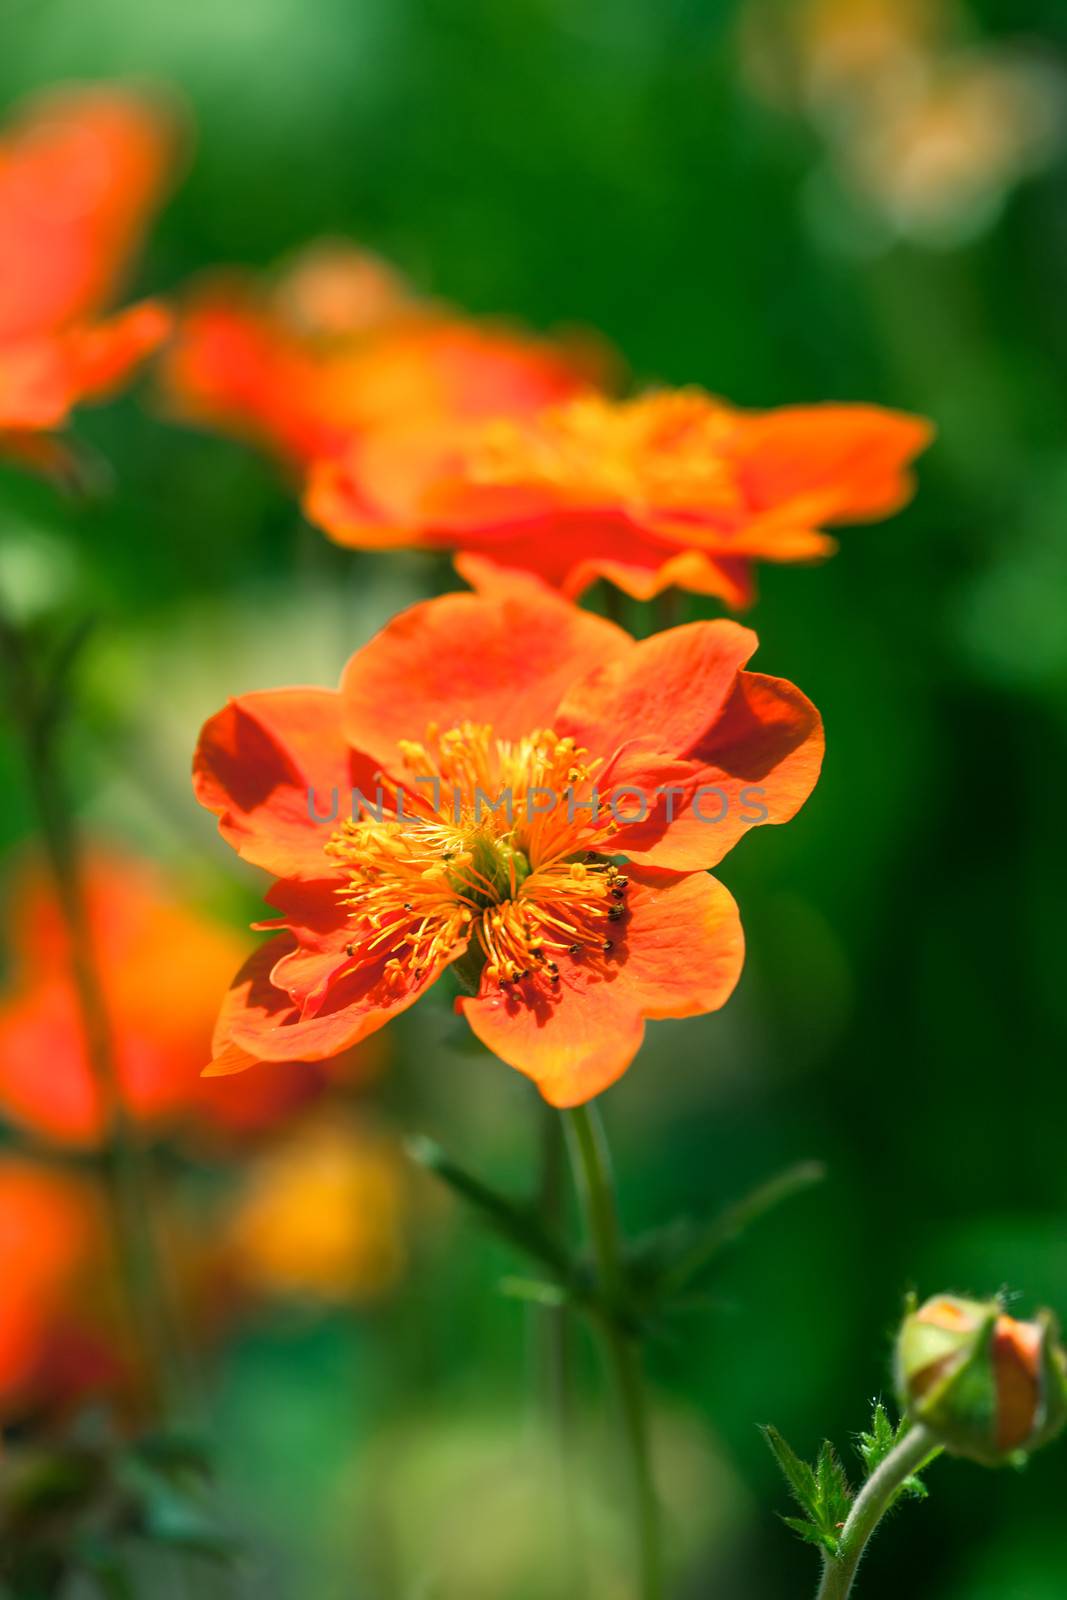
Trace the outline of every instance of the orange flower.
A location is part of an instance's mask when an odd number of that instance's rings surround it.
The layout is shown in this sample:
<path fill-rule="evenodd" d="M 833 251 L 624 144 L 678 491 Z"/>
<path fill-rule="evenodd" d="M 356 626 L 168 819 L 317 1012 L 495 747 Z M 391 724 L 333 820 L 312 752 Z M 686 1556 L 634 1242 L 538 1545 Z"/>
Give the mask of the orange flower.
<path fill-rule="evenodd" d="M 737 607 L 753 599 L 753 561 L 795 562 L 822 558 L 836 548 L 823 526 L 885 517 L 905 503 L 912 490 L 907 464 L 930 440 L 930 427 L 922 420 L 870 406 L 826 405 L 747 414 L 695 390 L 653 393 L 624 402 L 588 395 L 545 408 L 535 416 L 496 419 L 464 431 L 398 430 L 355 441 L 343 459 L 317 464 L 310 480 L 304 508 L 338 543 L 363 547 L 412 544 L 478 553 L 502 566 L 531 570 L 573 598 L 601 575 L 639 599 L 673 586 L 718 596 Z"/>
<path fill-rule="evenodd" d="M 189 299 L 163 372 L 171 404 L 180 417 L 252 440 L 298 468 L 341 451 L 353 437 L 385 428 L 525 412 L 588 386 L 590 360 L 501 325 L 465 320 L 445 307 L 419 299 L 385 262 L 342 241 L 313 245 L 270 285 L 238 273 L 216 278 Z"/>
<path fill-rule="evenodd" d="M 535 1080 L 546 1099 L 561 1106 L 587 1101 L 623 1073 L 641 1045 L 645 1018 L 690 1016 L 722 1006 L 743 965 L 737 908 L 725 888 L 706 873 L 752 824 L 791 818 L 816 781 L 823 746 L 819 714 L 791 683 L 741 670 L 758 643 L 752 633 L 729 621 L 693 624 L 638 642 L 608 622 L 575 609 L 532 578 L 481 574 L 482 594 L 451 594 L 399 615 L 348 663 L 339 691 L 291 688 L 233 699 L 203 729 L 194 764 L 195 791 L 236 851 L 278 877 L 267 897 L 284 932 L 251 958 L 232 986 L 216 1030 L 216 1074 L 290 1056 L 323 1060 L 361 1040 L 414 1002 L 451 964 L 475 992 L 457 1002 L 477 1036 L 497 1055 Z M 349 806 L 354 785 L 369 804 Z"/>
<path fill-rule="evenodd" d="M 173 133 L 169 122 L 152 102 L 125 89 L 100 86 L 52 92 L 33 100 L 0 143 L 0 402 L 0 435 L 9 454 L 40 455 L 34 435 L 63 427 L 76 404 L 105 397 L 122 384 L 136 364 L 163 340 L 170 321 L 158 302 L 145 301 L 101 322 L 97 316 L 114 294 L 162 192 L 173 157 Z"/>
<path fill-rule="evenodd" d="M 156 1132 L 182 1125 L 229 1133 L 253 1132 L 276 1121 L 323 1087 L 322 1073 L 279 1062 L 259 1084 L 254 1106 L 240 1085 L 206 1084 L 200 1076 L 220 993 L 246 949 L 246 940 L 187 906 L 154 869 L 143 863 L 96 850 L 89 859 L 86 888 L 94 942 L 127 1109 L 136 1120 Z M 71 974 L 69 939 L 46 877 L 30 873 L 13 894 L 14 968 L 7 993 L 0 1001 L 0 1115 L 56 1143 L 86 1147 L 100 1143 L 106 1131 L 100 1093 L 85 1050 L 82 1020 Z"/>
<path fill-rule="evenodd" d="M 18 1157 L 0 1157 L 0 1260 L 3 1264 L 4 1291 L 0 1299 L 0 1410 L 6 1415 L 34 1405 L 62 1403 L 114 1376 L 120 1364 L 105 1305 L 90 1307 L 89 1294 L 107 1266 L 106 1233 L 92 1187 L 79 1177 L 55 1172 Z"/>

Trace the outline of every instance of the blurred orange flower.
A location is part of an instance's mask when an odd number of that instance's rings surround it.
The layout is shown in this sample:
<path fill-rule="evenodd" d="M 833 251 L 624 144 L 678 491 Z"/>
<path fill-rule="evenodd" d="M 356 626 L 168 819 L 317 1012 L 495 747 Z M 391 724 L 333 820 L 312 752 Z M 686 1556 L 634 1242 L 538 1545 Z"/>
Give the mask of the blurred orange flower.
<path fill-rule="evenodd" d="M 225 1229 L 225 1249 L 237 1279 L 252 1292 L 332 1303 L 376 1299 L 394 1286 L 402 1272 L 406 1258 L 405 1226 L 408 1203 L 408 1174 L 397 1144 L 379 1131 L 336 1117 L 307 1119 L 250 1165 Z"/>
<path fill-rule="evenodd" d="M 249 1091 L 243 1085 L 209 1084 L 199 1077 L 221 993 L 248 946 L 242 937 L 186 904 L 155 869 L 142 862 L 97 850 L 91 854 L 86 871 L 86 891 L 97 959 L 127 1108 L 134 1119 L 155 1132 L 184 1127 L 217 1133 L 255 1132 L 274 1123 L 324 1087 L 319 1070 L 280 1062 Z M 106 1135 L 104 1107 L 86 1052 L 82 1022 L 70 969 L 69 937 L 45 874 L 30 871 L 14 889 L 11 915 L 13 971 L 0 1005 L 0 1116 L 56 1143 L 85 1147 L 98 1145 Z"/>
<path fill-rule="evenodd" d="M 339 452 L 354 436 L 389 428 L 525 412 L 588 387 L 597 366 L 588 352 L 557 347 L 502 324 L 465 319 L 445 306 L 418 298 L 399 275 L 382 260 L 341 240 L 311 246 L 271 283 L 238 272 L 216 277 L 190 296 L 162 371 L 170 403 L 180 417 L 249 439 L 298 467 Z"/>
<path fill-rule="evenodd" d="M 583 1103 L 620 1076 L 640 1047 L 646 1017 L 691 1016 L 721 1007 L 737 982 L 744 956 L 737 910 L 726 888 L 704 873 L 756 822 L 782 822 L 796 813 L 816 782 L 822 751 L 821 722 L 813 706 L 789 682 L 742 670 L 758 641 L 731 621 L 698 623 L 638 643 L 618 627 L 569 605 L 535 579 L 482 572 L 483 593 L 446 595 L 401 614 L 348 662 L 339 691 L 290 689 L 241 696 L 208 721 L 193 763 L 196 792 L 237 852 L 278 877 L 267 897 L 284 932 L 256 953 L 235 980 L 216 1029 L 215 1073 L 293 1056 L 326 1059 L 372 1033 L 413 1003 L 451 965 L 475 992 L 457 1003 L 477 1035 L 497 1056 L 534 1078 L 546 1099 L 560 1105 Z M 354 785 L 367 803 L 349 805 Z"/>
<path fill-rule="evenodd" d="M 101 85 L 56 90 L 33 99 L 0 141 L 0 428 L 5 452 L 34 452 L 34 435 L 63 427 L 76 404 L 106 396 L 122 384 L 139 361 L 159 345 L 169 328 L 168 314 L 157 301 L 145 301 L 102 321 L 99 314 L 116 292 L 162 194 L 174 157 L 175 134 L 170 120 L 151 99 L 127 89 Z"/>
<path fill-rule="evenodd" d="M 116 1376 L 121 1365 L 115 1338 L 114 1309 L 101 1294 L 101 1268 L 107 1278 L 108 1257 L 106 1232 L 93 1187 L 80 1177 L 55 1172 L 20 1157 L 0 1156 L 0 1261 L 3 1265 L 3 1293 L 0 1297 L 0 1410 L 6 1416 L 23 1408 L 64 1403 Z"/>
<path fill-rule="evenodd" d="M 503 566 L 530 570 L 574 597 L 602 576 L 637 598 L 648 598 L 672 586 L 718 596 L 737 607 L 752 601 L 754 561 L 794 562 L 822 558 L 836 548 L 823 526 L 879 518 L 899 509 L 912 493 L 908 464 L 929 442 L 932 430 L 923 420 L 865 405 L 827 405 L 745 413 L 695 390 L 657 392 L 624 402 L 589 395 L 543 409 L 535 416 L 494 420 L 458 435 L 406 430 L 356 441 L 344 458 L 315 467 L 306 499 L 306 513 L 340 543 L 359 546 L 414 544 L 476 552 Z"/>

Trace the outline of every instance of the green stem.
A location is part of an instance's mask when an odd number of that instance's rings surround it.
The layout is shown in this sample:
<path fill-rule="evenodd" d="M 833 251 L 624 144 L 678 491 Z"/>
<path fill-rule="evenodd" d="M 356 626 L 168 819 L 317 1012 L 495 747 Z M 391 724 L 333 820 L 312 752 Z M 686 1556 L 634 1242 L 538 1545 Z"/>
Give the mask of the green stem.
<path fill-rule="evenodd" d="M 183 1387 L 183 1370 L 160 1272 L 153 1229 L 148 1167 L 124 1102 L 110 1024 L 95 956 L 73 815 L 56 769 L 55 746 L 57 718 L 33 672 L 18 634 L 5 619 L 0 619 L 0 636 L 11 679 L 12 699 L 20 719 L 28 780 L 46 858 L 70 944 L 70 965 L 90 1064 L 101 1100 L 107 1136 L 104 1158 L 104 1182 L 132 1324 L 144 1358 L 153 1404 L 176 1402 Z"/>
<path fill-rule="evenodd" d="M 682 621 L 683 595 L 679 589 L 672 587 L 661 592 L 656 598 L 654 609 L 655 626 L 653 631 L 665 631 L 678 625 Z"/>
<path fill-rule="evenodd" d="M 906 1434 L 869 1478 L 854 1503 L 841 1535 L 839 1554 L 835 1557 L 826 1557 L 822 1579 L 816 1600 L 846 1600 L 852 1590 L 855 1576 L 869 1541 L 905 1481 L 940 1450 L 931 1433 L 918 1424 Z"/>
<path fill-rule="evenodd" d="M 600 1309 L 594 1314 L 605 1358 L 615 1388 L 624 1448 L 629 1470 L 641 1579 L 641 1600 L 663 1600 L 663 1582 L 659 1510 L 653 1482 L 643 1380 L 636 1343 L 623 1324 L 621 1313 L 625 1291 L 625 1270 L 609 1155 L 599 1114 L 593 1104 L 564 1111 L 574 1170 L 595 1262 L 600 1293 Z"/>
<path fill-rule="evenodd" d="M 538 1344 L 540 1386 L 544 1402 L 544 1411 L 558 1446 L 562 1465 L 569 1459 L 570 1437 L 573 1425 L 570 1336 L 571 1313 L 566 1305 L 547 1305 L 533 1308 Z M 541 1131 L 537 1212 L 546 1235 L 559 1238 L 563 1232 L 563 1180 L 565 1173 L 565 1154 L 561 1122 L 549 1106 L 545 1105 Z"/>
<path fill-rule="evenodd" d="M 572 1360 L 573 1312 L 568 1304 L 536 1306 L 533 1311 L 538 1367 L 538 1388 L 554 1461 L 554 1504 L 558 1531 L 560 1592 L 564 1600 L 571 1600 L 586 1588 L 582 1559 L 581 1530 L 575 1479 L 575 1422 Z M 566 1156 L 562 1123 L 551 1107 L 543 1104 L 537 1204 L 538 1214 L 547 1235 L 559 1238 L 564 1230 Z"/>

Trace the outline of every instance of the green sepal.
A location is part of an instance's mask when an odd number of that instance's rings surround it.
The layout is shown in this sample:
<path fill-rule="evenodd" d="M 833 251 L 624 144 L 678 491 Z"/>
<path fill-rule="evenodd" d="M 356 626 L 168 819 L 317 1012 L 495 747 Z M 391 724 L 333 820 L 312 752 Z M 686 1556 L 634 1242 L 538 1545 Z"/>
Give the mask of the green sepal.
<path fill-rule="evenodd" d="M 1051 1312 L 1043 1311 L 1037 1315 L 1043 1330 L 1041 1348 L 1041 1416 L 1033 1436 L 1029 1442 L 1028 1449 L 1033 1449 L 1048 1442 L 1059 1434 L 1067 1422 L 1067 1362 L 1062 1345 L 1058 1320 Z"/>

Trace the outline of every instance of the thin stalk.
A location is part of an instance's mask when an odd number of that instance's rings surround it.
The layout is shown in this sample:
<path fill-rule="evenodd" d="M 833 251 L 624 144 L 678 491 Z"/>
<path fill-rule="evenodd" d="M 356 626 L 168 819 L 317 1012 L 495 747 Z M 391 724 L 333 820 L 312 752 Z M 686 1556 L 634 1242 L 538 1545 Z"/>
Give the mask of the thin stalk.
<path fill-rule="evenodd" d="M 842 1531 L 838 1556 L 825 1558 L 823 1574 L 816 1600 L 845 1600 L 851 1594 L 856 1573 L 870 1539 L 906 1480 L 941 1449 L 931 1434 L 920 1424 L 906 1434 L 869 1478 L 854 1503 Z"/>
<path fill-rule="evenodd" d="M 624 1451 L 628 1467 L 643 1600 L 661 1600 L 664 1592 L 659 1510 L 652 1476 L 648 1426 L 643 1380 L 637 1346 L 615 1309 L 622 1306 L 625 1288 L 625 1272 L 619 1223 L 609 1156 L 600 1116 L 593 1104 L 564 1111 L 577 1187 L 581 1198 L 600 1289 L 600 1308 L 594 1315 L 606 1363 L 615 1389 Z"/>
<path fill-rule="evenodd" d="M 675 587 L 670 587 L 659 594 L 656 598 L 654 606 L 654 631 L 665 631 L 678 625 L 683 619 L 683 596 L 681 591 Z"/>
<path fill-rule="evenodd" d="M 107 1135 L 103 1165 L 104 1185 L 132 1324 L 145 1362 L 153 1403 L 175 1404 L 183 1387 L 183 1368 L 162 1282 L 151 1219 L 150 1186 L 145 1158 L 123 1100 L 110 1024 L 94 950 L 73 815 L 60 781 L 55 757 L 56 713 L 36 682 L 18 636 L 5 619 L 0 619 L 0 636 L 11 679 L 10 685 L 23 739 L 27 776 L 44 850 L 70 946 L 70 967 L 80 1012 L 88 1060 L 100 1095 Z"/>
<path fill-rule="evenodd" d="M 568 1304 L 536 1306 L 532 1311 L 540 1402 L 555 1462 L 553 1488 L 559 1537 L 561 1594 L 568 1600 L 575 1600 L 585 1589 L 575 1477 L 575 1426 L 573 1364 L 573 1314 Z M 546 1234 L 556 1238 L 563 1234 L 566 1161 L 562 1122 L 549 1106 L 542 1106 L 537 1210 Z"/>
<path fill-rule="evenodd" d="M 627 596 L 609 580 L 604 580 L 603 588 L 605 617 L 618 626 L 628 631 L 627 618 Z"/>

